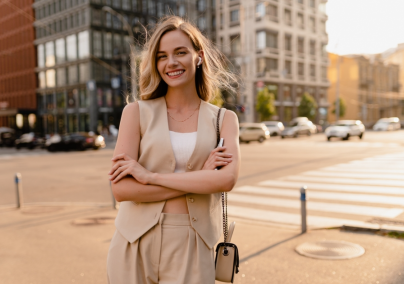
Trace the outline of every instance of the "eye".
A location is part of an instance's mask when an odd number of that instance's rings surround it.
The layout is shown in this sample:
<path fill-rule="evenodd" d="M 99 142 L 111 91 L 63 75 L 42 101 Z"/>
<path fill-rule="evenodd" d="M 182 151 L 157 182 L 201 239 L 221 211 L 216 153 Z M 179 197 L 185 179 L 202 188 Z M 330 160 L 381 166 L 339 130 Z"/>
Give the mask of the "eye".
<path fill-rule="evenodd" d="M 160 57 L 159 55 L 157 59 L 159 60 L 160 59 L 166 58 L 166 55 L 160 55 Z"/>
<path fill-rule="evenodd" d="M 180 51 L 176 54 L 181 55 L 183 55 L 187 53 L 184 51 Z"/>

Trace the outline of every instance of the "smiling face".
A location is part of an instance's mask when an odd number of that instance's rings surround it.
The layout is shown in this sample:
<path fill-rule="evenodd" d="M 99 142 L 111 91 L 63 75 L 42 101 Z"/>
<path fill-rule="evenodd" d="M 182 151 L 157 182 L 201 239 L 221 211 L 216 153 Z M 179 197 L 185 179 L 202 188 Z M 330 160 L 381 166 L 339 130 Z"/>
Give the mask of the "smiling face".
<path fill-rule="evenodd" d="M 166 33 L 161 38 L 157 55 L 157 69 L 162 79 L 166 82 L 169 87 L 183 87 L 191 84 L 195 84 L 195 80 L 196 66 L 199 61 L 199 57 L 203 57 L 202 52 L 197 53 L 194 49 L 191 41 L 185 33 L 179 30 L 175 30 Z"/>

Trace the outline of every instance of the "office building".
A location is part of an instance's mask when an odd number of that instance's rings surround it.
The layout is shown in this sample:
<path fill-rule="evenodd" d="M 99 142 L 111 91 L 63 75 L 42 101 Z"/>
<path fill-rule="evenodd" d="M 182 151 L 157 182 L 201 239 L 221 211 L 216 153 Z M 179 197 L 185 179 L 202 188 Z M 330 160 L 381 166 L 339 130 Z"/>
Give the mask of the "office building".
<path fill-rule="evenodd" d="M 328 110 L 327 91 L 328 86 L 327 73 L 328 58 L 325 49 L 328 42 L 328 38 L 325 28 L 327 17 L 325 13 L 325 0 L 269 0 L 261 1 L 239 0 L 216 0 L 217 40 L 219 45 L 232 62 L 235 68 L 239 70 L 243 81 L 235 103 L 245 106 L 245 113 L 239 118 L 243 121 L 258 121 L 259 117 L 255 111 L 256 97 L 259 90 L 266 87 L 275 95 L 277 114 L 273 119 L 278 119 L 284 122 L 288 122 L 298 115 L 298 108 L 302 95 L 306 92 L 312 95 L 318 103 L 316 122 L 323 123 L 326 119 Z"/>
<path fill-rule="evenodd" d="M 142 43 L 143 37 L 143 27 L 152 28 L 160 17 L 169 14 L 191 15 L 197 17 L 204 15 L 212 17 L 210 6 L 201 1 L 147 0 L 73 0 L 69 1 L 47 0 L 37 0 L 33 5 L 36 17 L 35 26 L 37 38 L 34 42 L 37 48 L 37 71 L 39 84 L 37 89 L 38 103 L 38 112 L 41 122 L 43 133 L 61 133 L 81 131 L 100 131 L 110 124 L 119 125 L 120 116 L 125 103 L 126 96 L 131 90 L 129 47 L 130 38 L 122 22 L 118 17 L 104 11 L 102 6 L 109 6 L 124 17 L 131 27 L 135 37 L 135 42 Z M 210 33 L 211 28 L 206 22 L 212 20 L 204 21 L 200 20 L 199 25 L 205 24 L 204 32 Z"/>
<path fill-rule="evenodd" d="M 33 26 L 34 18 L 34 13 L 32 7 L 33 0 L 23 0 L 21 1 L 1 1 L 0 4 L 0 127 L 4 126 L 17 129 L 17 133 L 31 131 L 35 129 L 36 119 L 36 88 L 37 84 L 35 71 L 36 61 L 34 41 L 34 30 Z"/>
<path fill-rule="evenodd" d="M 328 77 L 330 81 L 330 86 L 328 90 L 328 97 L 331 110 L 335 109 L 334 105 L 336 100 L 337 92 L 346 106 L 346 114 L 339 119 L 357 119 L 362 121 L 366 126 L 370 127 L 379 119 L 385 117 L 394 117 L 401 116 L 402 112 L 402 96 L 400 98 L 399 65 L 388 63 L 384 63 L 382 56 L 379 54 L 365 57 L 361 55 L 340 56 L 335 54 L 330 53 L 329 58 L 330 64 L 328 70 Z M 335 113 L 329 112 L 329 122 L 335 121 Z"/>

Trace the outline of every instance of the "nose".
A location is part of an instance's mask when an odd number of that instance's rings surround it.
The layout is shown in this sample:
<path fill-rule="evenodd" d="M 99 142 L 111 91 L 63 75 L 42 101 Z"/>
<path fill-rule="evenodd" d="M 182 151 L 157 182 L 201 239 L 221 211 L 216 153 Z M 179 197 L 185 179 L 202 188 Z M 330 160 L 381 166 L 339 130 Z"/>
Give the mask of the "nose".
<path fill-rule="evenodd" d="M 177 66 L 178 64 L 178 63 L 174 56 L 170 55 L 169 57 L 168 55 L 168 67 L 170 67 Z"/>

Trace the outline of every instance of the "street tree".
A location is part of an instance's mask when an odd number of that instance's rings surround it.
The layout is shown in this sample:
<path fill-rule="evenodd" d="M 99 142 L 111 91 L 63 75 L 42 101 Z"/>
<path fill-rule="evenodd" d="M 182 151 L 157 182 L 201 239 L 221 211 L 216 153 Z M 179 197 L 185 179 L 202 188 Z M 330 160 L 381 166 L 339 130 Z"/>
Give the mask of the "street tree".
<path fill-rule="evenodd" d="M 346 111 L 346 105 L 345 101 L 341 98 L 339 98 L 339 117 L 343 117 L 345 115 Z M 334 105 L 333 103 L 334 107 L 332 111 L 333 114 L 336 114 L 336 104 L 337 100 L 335 100 Z"/>
<path fill-rule="evenodd" d="M 264 88 L 258 92 L 256 102 L 256 110 L 260 115 L 261 122 L 262 121 L 271 119 L 272 116 L 276 114 L 275 101 L 275 96 L 272 92 L 271 94 L 266 86 L 265 88 Z"/>
<path fill-rule="evenodd" d="M 300 104 L 298 108 L 298 115 L 301 117 L 306 117 L 310 120 L 314 119 L 314 118 L 316 114 L 317 104 L 314 98 L 308 93 L 304 93 L 301 99 Z"/>

